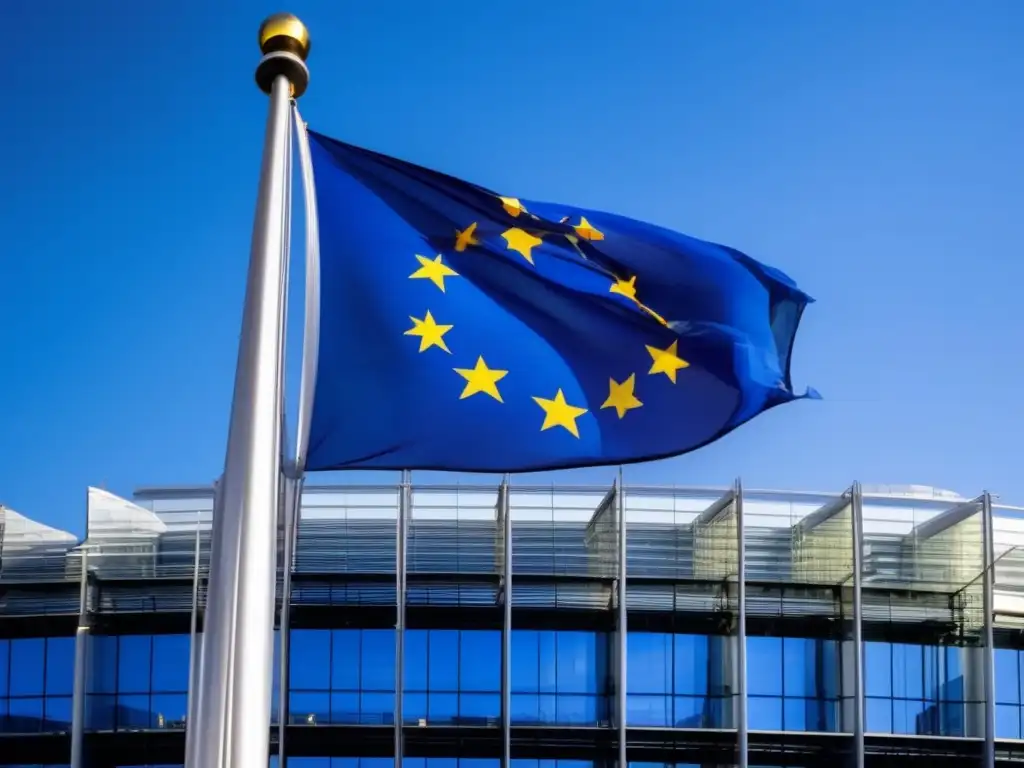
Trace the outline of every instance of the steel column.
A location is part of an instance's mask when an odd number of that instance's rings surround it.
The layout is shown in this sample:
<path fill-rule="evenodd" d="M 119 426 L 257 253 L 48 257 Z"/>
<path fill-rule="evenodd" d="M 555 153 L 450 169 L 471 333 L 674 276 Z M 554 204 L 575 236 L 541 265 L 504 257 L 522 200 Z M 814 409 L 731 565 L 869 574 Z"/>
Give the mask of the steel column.
<path fill-rule="evenodd" d="M 745 546 L 745 533 L 742 486 L 738 478 L 733 489 L 733 507 L 736 524 L 737 570 L 737 622 L 736 677 L 738 689 L 735 708 L 737 736 L 737 768 L 747 768 L 749 750 L 747 680 L 746 587 Z"/>
<path fill-rule="evenodd" d="M 200 688 L 199 683 L 199 672 L 201 645 L 201 638 L 198 629 L 200 582 L 201 526 L 201 510 L 196 511 L 196 527 L 194 549 L 192 596 L 190 616 L 190 630 L 189 663 L 186 726 L 186 755 L 189 750 L 188 744 L 194 736 L 195 730 L 193 723 L 196 712 L 196 706 Z"/>
<path fill-rule="evenodd" d="M 852 585 L 853 621 L 853 691 L 854 697 L 853 720 L 853 747 L 855 768 L 864 768 L 865 762 L 864 742 L 865 720 L 864 680 L 863 667 L 863 606 L 862 602 L 863 544 L 863 510 L 861 486 L 859 482 L 853 485 L 851 492 L 852 553 L 853 579 Z"/>
<path fill-rule="evenodd" d="M 627 598 L 627 528 L 623 471 L 620 466 L 616 487 L 616 515 L 618 526 L 617 623 L 617 677 L 616 696 L 618 751 L 618 768 L 624 768 L 628 765 L 627 750 L 627 688 L 628 668 L 627 659 L 628 637 Z"/>
<path fill-rule="evenodd" d="M 503 768 L 510 768 L 511 754 L 511 687 L 512 683 L 511 668 L 512 595 L 512 529 L 509 496 L 509 479 L 506 474 L 499 489 L 498 518 L 503 528 L 503 572 L 502 576 L 503 614 L 502 645 L 501 663 L 502 667 L 501 700 L 502 729 L 503 733 L 502 762 Z"/>
<path fill-rule="evenodd" d="M 290 618 L 292 583 L 292 571 L 295 543 L 301 510 L 302 479 L 286 478 L 285 489 L 283 531 L 283 578 L 279 636 L 278 678 L 279 682 L 278 701 L 278 768 L 286 768 L 288 759 L 286 747 L 287 726 L 290 718 Z"/>
<path fill-rule="evenodd" d="M 88 585 L 88 551 L 84 546 L 80 551 L 81 565 L 79 618 L 75 637 L 74 670 L 72 709 L 71 757 L 70 762 L 71 768 L 84 768 L 84 737 L 86 722 L 86 704 L 88 676 L 89 616 Z"/>
<path fill-rule="evenodd" d="M 995 675 L 994 652 L 994 567 L 995 559 L 992 502 L 990 493 L 986 491 L 982 496 L 983 589 L 984 631 L 984 692 L 985 696 L 984 711 L 985 731 L 983 761 L 984 768 L 995 768 Z"/>
<path fill-rule="evenodd" d="M 396 612 L 395 635 L 395 681 L 394 726 L 394 768 L 401 768 L 404 750 L 403 727 L 404 660 L 405 652 L 406 575 L 406 551 L 408 518 L 411 512 L 411 473 L 407 470 L 402 472 L 396 530 Z"/>

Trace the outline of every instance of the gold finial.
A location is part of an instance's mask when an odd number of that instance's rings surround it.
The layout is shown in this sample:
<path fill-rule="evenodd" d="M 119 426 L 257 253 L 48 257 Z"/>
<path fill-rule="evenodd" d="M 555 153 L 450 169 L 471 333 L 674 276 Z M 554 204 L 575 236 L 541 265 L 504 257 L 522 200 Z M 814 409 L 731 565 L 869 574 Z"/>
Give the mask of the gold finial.
<path fill-rule="evenodd" d="M 293 98 L 298 98 L 305 92 L 309 81 L 309 73 L 305 63 L 310 51 L 310 37 L 307 28 L 295 15 L 280 13 L 269 17 L 260 25 L 258 39 L 263 57 L 256 70 L 256 81 L 261 90 L 269 96 L 276 78 L 282 75 L 288 80 Z"/>
<path fill-rule="evenodd" d="M 270 16 L 262 23 L 259 29 L 259 43 L 261 51 L 264 55 L 275 51 L 286 50 L 294 54 L 304 61 L 308 58 L 310 46 L 310 38 L 308 30 L 304 24 L 294 15 L 285 13 L 279 13 Z"/>

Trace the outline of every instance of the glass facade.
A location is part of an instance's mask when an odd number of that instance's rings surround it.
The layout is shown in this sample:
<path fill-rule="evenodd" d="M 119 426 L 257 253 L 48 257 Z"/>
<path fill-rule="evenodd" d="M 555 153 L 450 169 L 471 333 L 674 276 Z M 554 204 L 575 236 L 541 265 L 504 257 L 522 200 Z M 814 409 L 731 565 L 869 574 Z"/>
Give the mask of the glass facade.
<path fill-rule="evenodd" d="M 88 686 L 87 729 L 105 731 L 184 727 L 187 711 L 190 641 L 189 635 L 169 634 L 165 635 L 97 635 L 92 638 L 92 668 Z"/>
<path fill-rule="evenodd" d="M 292 580 L 287 742 L 292 768 L 390 768 L 399 724 L 408 768 L 500 768 L 508 725 L 512 768 L 603 768 L 616 765 L 621 703 L 629 758 L 635 768 L 732 764 L 742 725 L 746 726 L 752 766 L 770 766 L 784 750 L 791 765 L 850 748 L 854 722 L 853 490 L 845 496 L 790 499 L 752 492 L 737 515 L 737 495 L 708 498 L 695 491 L 637 490 L 627 497 L 626 588 L 619 578 L 617 504 L 606 489 L 560 490 L 544 487 L 509 495 L 510 538 L 493 490 L 416 489 L 409 519 L 404 579 L 397 579 L 395 489 L 314 492 L 304 504 Z M 915 749 L 974 766 L 985 737 L 985 600 L 1013 581 L 1024 560 L 1005 550 L 993 593 L 983 593 L 979 502 L 897 500 L 865 513 L 861 581 L 866 755 L 890 757 L 914 735 Z M 203 580 L 209 566 L 208 511 L 174 499 L 174 508 L 137 508 L 130 532 L 96 525 L 85 589 L 91 620 L 85 676 L 85 749 L 106 749 L 100 768 L 178 768 L 184 743 L 192 646 L 188 627 L 206 598 L 201 583 L 193 610 L 194 551 Z M 22 612 L 3 583 L 10 558 L 0 563 L 0 766 L 66 765 L 75 678 L 75 639 L 81 573 L 72 564 L 47 589 L 62 598 L 33 598 Z M 1024 648 L 995 649 L 995 737 L 1024 740 Z M 741 681 L 737 539 L 744 541 L 746 679 Z M 63 745 L 46 760 L 12 751 L 21 734 Z M 1017 645 L 1019 638 L 998 616 L 1014 607 L 1005 588 L 995 607 L 997 645 Z M 398 584 L 405 584 L 402 690 L 396 689 Z M 615 627 L 623 600 L 629 621 L 625 643 Z M 506 691 L 502 655 L 506 639 L 510 653 Z M 278 720 L 276 657 L 272 720 Z M 738 722 L 740 695 L 746 696 L 746 722 Z M 39 632 L 53 612 L 55 630 Z M 112 757 L 124 744 L 132 757 Z"/>
<path fill-rule="evenodd" d="M 869 732 L 947 736 L 965 736 L 967 695 L 966 694 L 963 657 L 964 649 L 950 646 L 930 646 L 876 642 L 868 642 L 865 647 L 866 728 Z"/>
<path fill-rule="evenodd" d="M 15 733 L 39 733 L 69 731 L 71 724 L 71 703 L 74 680 L 74 638 L 70 637 L 0 639 L 0 732 Z"/>

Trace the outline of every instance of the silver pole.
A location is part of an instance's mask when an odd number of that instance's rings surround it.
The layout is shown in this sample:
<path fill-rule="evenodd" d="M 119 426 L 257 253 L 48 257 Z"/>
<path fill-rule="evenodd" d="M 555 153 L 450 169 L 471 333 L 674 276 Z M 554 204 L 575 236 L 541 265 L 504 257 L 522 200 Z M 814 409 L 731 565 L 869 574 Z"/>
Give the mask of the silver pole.
<path fill-rule="evenodd" d="M 284 318 L 284 282 L 287 229 L 285 206 L 291 162 L 287 152 L 292 90 L 298 81 L 289 66 L 305 68 L 298 56 L 275 48 L 287 35 L 274 30 L 271 39 L 261 30 L 265 56 L 257 72 L 257 81 L 270 93 L 270 104 L 256 212 L 225 465 L 218 508 L 222 520 L 214 538 L 201 667 L 201 687 L 195 749 L 187 768 L 248 768 L 268 763 L 269 740 L 261 735 L 269 731 L 272 689 L 273 623 L 276 582 L 276 541 L 281 453 L 282 395 L 281 376 Z"/>
<path fill-rule="evenodd" d="M 286 768 L 288 759 L 285 747 L 287 728 L 290 718 L 290 616 L 292 585 L 292 571 L 295 543 L 301 510 L 302 479 L 288 478 L 285 483 L 289 486 L 285 501 L 283 533 L 283 581 L 280 626 L 280 641 L 278 708 L 278 764 L 280 768 Z"/>
<path fill-rule="evenodd" d="M 80 551 L 81 555 L 80 604 L 78 627 L 76 628 L 72 711 L 71 756 L 70 762 L 71 768 L 84 768 L 84 740 L 86 713 L 86 703 L 88 675 L 88 644 L 89 640 L 88 595 L 88 551 L 83 547 Z"/>
<path fill-rule="evenodd" d="M 620 466 L 618 475 L 616 493 L 616 514 L 618 525 L 618 553 L 617 658 L 617 687 L 616 692 L 618 720 L 618 768 L 627 768 L 627 676 L 628 672 L 627 655 L 628 642 L 627 593 L 627 529 L 623 470 Z"/>
<path fill-rule="evenodd" d="M 738 688 L 736 702 L 738 768 L 747 768 L 749 748 L 747 680 L 746 588 L 745 539 L 745 529 L 742 484 L 738 478 L 734 488 L 734 512 L 736 524 L 737 566 L 737 642 L 736 657 L 737 671 L 736 676 Z"/>
<path fill-rule="evenodd" d="M 864 768 L 865 762 L 864 739 L 864 719 L 865 713 L 863 659 L 863 620 L 862 587 L 863 526 L 862 491 L 858 482 L 853 485 L 851 496 L 851 515 L 853 531 L 853 550 L 852 554 L 853 570 L 852 600 L 853 604 L 853 691 L 854 695 L 853 728 L 854 764 L 856 768 Z"/>
<path fill-rule="evenodd" d="M 197 510 L 196 533 L 195 537 L 194 552 L 192 599 L 190 621 L 190 647 L 189 663 L 186 726 L 186 756 L 190 753 L 190 742 L 194 740 L 194 729 L 192 725 L 195 721 L 199 691 L 198 676 L 200 657 L 200 646 L 201 640 L 198 632 L 200 559 L 201 551 L 201 511 Z"/>
<path fill-rule="evenodd" d="M 512 620 L 512 529 L 509 498 L 509 476 L 505 475 L 499 489 L 499 516 L 503 529 L 503 608 L 501 704 L 503 739 L 502 768 L 510 768 L 511 762 L 511 642 Z"/>
<path fill-rule="evenodd" d="M 983 585 L 984 635 L 984 688 L 985 702 L 984 706 L 985 736 L 983 763 L 984 768 L 995 768 L 995 683 L 993 615 L 994 611 L 994 540 L 992 502 L 990 493 L 986 491 L 982 497 L 982 531 L 984 579 Z"/>
<path fill-rule="evenodd" d="M 403 710 L 404 675 L 406 593 L 406 558 L 407 528 L 411 505 L 411 472 L 407 470 L 402 472 L 396 530 L 396 614 L 395 637 L 395 682 L 394 727 L 394 768 L 402 768 L 404 747 L 403 730 L 404 715 Z"/>

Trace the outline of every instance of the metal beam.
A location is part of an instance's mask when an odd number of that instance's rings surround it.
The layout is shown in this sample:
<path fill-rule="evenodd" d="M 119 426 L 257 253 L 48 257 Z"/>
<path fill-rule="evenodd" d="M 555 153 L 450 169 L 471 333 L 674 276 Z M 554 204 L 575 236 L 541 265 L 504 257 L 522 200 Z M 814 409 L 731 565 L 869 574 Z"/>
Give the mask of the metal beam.
<path fill-rule="evenodd" d="M 628 637 L 627 594 L 627 527 L 623 471 L 620 466 L 616 487 L 616 515 L 618 527 L 617 628 L 617 651 L 616 700 L 618 739 L 618 768 L 627 768 L 628 764 L 626 744 L 627 732 L 627 691 L 628 669 L 627 659 Z"/>
<path fill-rule="evenodd" d="M 995 677 L 993 620 L 994 608 L 994 541 L 992 501 L 990 493 L 986 491 L 982 496 L 982 517 L 983 569 L 984 576 L 983 587 L 984 631 L 984 712 L 985 734 L 983 758 L 983 768 L 995 768 Z"/>
<path fill-rule="evenodd" d="M 403 729 L 403 709 L 405 636 L 406 592 L 406 551 L 408 518 L 411 511 L 411 471 L 403 470 L 401 480 L 396 529 L 396 612 L 395 635 L 395 690 L 394 713 L 394 768 L 402 768 L 404 748 Z"/>
<path fill-rule="evenodd" d="M 285 495 L 283 509 L 283 578 L 279 636 L 278 678 L 279 682 L 278 701 L 278 768 L 286 768 L 288 760 L 286 745 L 287 726 L 290 719 L 290 617 L 292 582 L 292 568 L 296 538 L 301 510 L 302 478 L 285 478 Z"/>
<path fill-rule="evenodd" d="M 190 621 L 189 667 L 186 724 L 186 755 L 189 750 L 188 744 L 195 734 L 195 729 L 193 725 L 197 710 L 197 699 L 200 689 L 199 678 L 201 643 L 201 637 L 198 631 L 199 603 L 200 589 L 199 585 L 201 544 L 201 510 L 196 510 L 196 529 L 195 533 L 192 594 Z"/>
<path fill-rule="evenodd" d="M 84 737 L 86 722 L 86 703 L 88 675 L 89 645 L 89 625 L 88 550 L 83 546 L 80 550 L 81 571 L 79 619 L 75 637 L 74 673 L 72 707 L 71 757 L 70 762 L 71 768 L 84 768 Z"/>
<path fill-rule="evenodd" d="M 747 682 L 746 588 L 745 537 L 742 483 L 737 478 L 733 493 L 733 502 L 736 527 L 737 565 L 737 629 L 736 676 L 738 687 L 736 703 L 737 753 L 737 768 L 747 768 L 749 747 Z"/>
<path fill-rule="evenodd" d="M 503 528 L 503 563 L 502 585 L 503 607 L 502 649 L 501 660 L 502 668 L 501 699 L 502 733 L 503 737 L 502 758 L 502 768 L 510 768 L 511 762 L 511 687 L 512 683 L 511 666 L 512 596 L 512 529 L 509 498 L 509 478 L 506 474 L 499 489 L 498 508 L 498 519 Z"/>
<path fill-rule="evenodd" d="M 863 665 L 863 615 L 862 592 L 863 558 L 863 496 L 861 486 L 859 482 L 853 484 L 851 492 L 852 555 L 853 575 L 852 585 L 853 621 L 853 692 L 854 696 L 853 717 L 853 752 L 855 768 L 864 768 L 865 762 L 864 742 L 865 720 L 864 680 Z"/>

